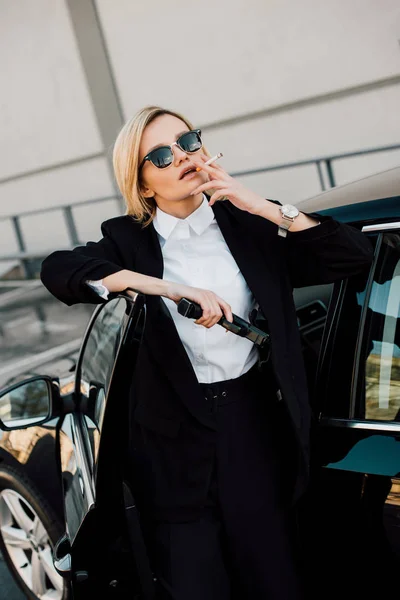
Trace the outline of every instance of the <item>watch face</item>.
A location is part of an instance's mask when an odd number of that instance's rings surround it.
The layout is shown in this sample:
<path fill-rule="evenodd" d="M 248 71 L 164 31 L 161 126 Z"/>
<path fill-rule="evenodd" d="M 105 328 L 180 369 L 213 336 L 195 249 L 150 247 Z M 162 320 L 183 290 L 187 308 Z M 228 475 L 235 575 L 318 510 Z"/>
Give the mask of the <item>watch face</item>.
<path fill-rule="evenodd" d="M 293 218 L 299 215 L 299 211 L 296 207 L 292 205 L 286 204 L 281 207 L 281 211 L 283 215 Z"/>

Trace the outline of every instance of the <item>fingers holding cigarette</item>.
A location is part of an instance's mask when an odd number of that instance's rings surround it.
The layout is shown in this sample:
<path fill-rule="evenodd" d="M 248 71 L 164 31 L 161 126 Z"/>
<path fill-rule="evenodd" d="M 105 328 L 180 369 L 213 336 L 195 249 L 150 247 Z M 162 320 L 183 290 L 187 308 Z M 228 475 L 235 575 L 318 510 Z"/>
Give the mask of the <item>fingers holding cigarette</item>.
<path fill-rule="evenodd" d="M 224 155 L 221 152 L 199 165 L 197 161 L 196 171 L 202 171 L 208 173 L 210 180 L 195 189 L 191 194 L 194 195 L 201 192 L 205 192 L 211 196 L 219 189 L 227 187 L 227 180 L 231 179 L 230 177 L 220 165 L 213 164 Z M 225 195 L 221 195 L 217 200 L 226 200 L 229 198 Z M 200 160 L 204 161 L 206 157 L 202 156 Z"/>

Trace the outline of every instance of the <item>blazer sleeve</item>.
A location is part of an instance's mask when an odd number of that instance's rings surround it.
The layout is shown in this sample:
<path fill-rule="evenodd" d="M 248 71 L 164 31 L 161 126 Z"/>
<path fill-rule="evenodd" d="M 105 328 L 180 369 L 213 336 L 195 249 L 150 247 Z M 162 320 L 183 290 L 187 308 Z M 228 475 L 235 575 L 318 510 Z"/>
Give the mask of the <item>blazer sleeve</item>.
<path fill-rule="evenodd" d="M 301 287 L 329 283 L 355 275 L 371 265 L 373 258 L 373 247 L 368 237 L 355 227 L 337 221 L 331 217 L 317 213 L 303 213 L 310 217 L 317 220 L 320 224 L 301 231 L 289 232 L 286 238 L 278 236 L 278 226 L 268 221 L 268 233 L 277 236 L 276 240 L 285 256 L 290 280 L 293 287 Z M 276 204 L 282 204 L 276 200 L 268 200 Z"/>
<path fill-rule="evenodd" d="M 99 280 L 124 269 L 123 261 L 116 243 L 111 234 L 111 228 L 106 220 L 101 227 L 103 238 L 96 242 L 89 241 L 85 246 L 76 247 L 72 250 L 64 250 L 56 251 L 47 256 L 42 263 L 40 275 L 41 281 L 51 294 L 68 306 L 78 303 L 88 303 L 97 304 L 107 301 L 85 282 L 89 280 Z"/>
<path fill-rule="evenodd" d="M 279 237 L 287 263 L 290 280 L 293 287 L 301 287 L 329 283 L 346 278 L 361 272 L 372 264 L 373 256 L 373 247 L 368 237 L 355 227 L 335 220 L 331 217 L 317 213 L 303 213 L 319 221 L 319 225 L 297 232 L 289 232 L 286 238 Z M 274 203 L 281 204 L 275 200 Z"/>

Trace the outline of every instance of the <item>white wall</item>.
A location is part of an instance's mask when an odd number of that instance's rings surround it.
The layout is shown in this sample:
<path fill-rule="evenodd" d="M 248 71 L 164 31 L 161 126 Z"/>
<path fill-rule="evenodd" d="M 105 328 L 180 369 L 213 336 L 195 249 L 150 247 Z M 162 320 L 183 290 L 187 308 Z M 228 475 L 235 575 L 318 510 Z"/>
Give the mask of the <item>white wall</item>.
<path fill-rule="evenodd" d="M 230 172 L 254 169 L 276 164 L 292 162 L 399 143 L 400 139 L 400 120 L 399 116 L 400 94 L 399 85 L 288 111 L 230 126 L 206 131 L 205 139 L 212 154 L 222 150 L 224 165 Z M 257 192 L 286 200 L 304 198 L 319 192 L 319 182 L 316 167 L 297 167 L 293 172 L 281 171 L 241 179 Z M 341 160 L 333 164 L 338 184 L 400 164 L 400 151 L 382 154 L 376 154 L 364 157 Z"/>
<path fill-rule="evenodd" d="M 6 182 L 0 186 L 0 217 L 12 214 L 20 214 L 26 211 L 55 206 L 59 206 L 110 195 L 114 193 L 104 158 L 97 158 L 73 165 L 66 166 L 40 173 L 31 175 L 12 181 Z"/>
<path fill-rule="evenodd" d="M 206 123 L 357 85 L 398 74 L 400 69 L 400 54 L 398 42 L 400 35 L 400 3 L 396 0 L 237 0 L 202 0 L 201 4 L 182 0 L 154 0 L 150 3 L 144 2 L 96 0 L 109 49 L 112 63 L 126 116 L 147 103 L 177 107 L 197 122 Z"/>
<path fill-rule="evenodd" d="M 177 0 L 163 1 L 95 0 L 116 88 L 126 119 L 145 104 L 157 104 L 181 111 L 204 129 L 204 138 L 211 152 L 223 151 L 223 165 L 231 172 L 379 146 L 400 143 L 400 3 L 396 0 L 338 0 L 323 2 L 316 0 L 204 0 L 200 3 Z M 99 61 L 91 59 L 84 64 L 83 51 L 76 39 L 69 11 L 79 6 L 71 0 L 0 0 L 0 253 L 10 253 L 17 249 L 12 226 L 1 217 L 72 202 L 81 239 L 98 239 L 100 221 L 120 212 L 116 200 L 90 207 L 79 204 L 87 199 L 114 195 L 113 181 L 106 163 L 111 148 L 104 148 L 98 122 L 107 118 L 107 108 L 95 112 L 93 85 L 89 90 L 84 70 L 89 67 L 100 72 Z M 265 196 L 293 201 L 314 195 L 320 190 L 316 167 L 309 166 L 242 178 L 245 183 Z M 69 241 L 61 212 L 20 219 L 29 249 L 65 246 Z M 338 161 L 333 165 L 338 184 L 400 163 L 400 151 Z"/>
<path fill-rule="evenodd" d="M 96 0 L 126 118 L 145 104 L 158 104 L 182 111 L 198 126 L 205 125 L 204 139 L 212 153 L 220 151 L 224 153 L 223 165 L 231 172 L 398 143 L 400 139 L 400 84 L 374 89 L 340 97 L 339 92 L 400 74 L 400 3 L 396 0 L 336 0 L 330 3 L 311 0 L 282 0 L 275 2 L 262 0 L 204 1 L 199 6 L 180 0 L 166 3 L 162 0 L 154 0 L 151 12 L 147 4 L 125 0 L 111 3 L 106 0 Z M 245 183 L 261 194 L 293 201 L 313 195 L 320 190 L 318 175 L 314 166 L 242 178 Z M 337 181 L 341 183 L 400 163 L 400 152 L 340 161 L 335 172 Z M 262 117 L 218 127 L 218 121 L 253 113 L 262 110 Z M 296 103 L 319 96 L 321 101 L 297 108 Z"/>
<path fill-rule="evenodd" d="M 101 143 L 75 41 L 63 0 L 2 0 L 0 4 L 0 56 L 1 94 L 0 179 L 31 170 L 70 160 L 101 151 Z"/>

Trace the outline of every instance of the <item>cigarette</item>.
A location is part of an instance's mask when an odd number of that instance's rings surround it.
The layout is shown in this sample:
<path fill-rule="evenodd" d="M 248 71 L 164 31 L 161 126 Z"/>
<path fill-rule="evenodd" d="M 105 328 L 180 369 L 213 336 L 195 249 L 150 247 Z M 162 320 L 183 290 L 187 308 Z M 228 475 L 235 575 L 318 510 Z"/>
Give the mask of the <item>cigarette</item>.
<path fill-rule="evenodd" d="M 209 165 L 211 164 L 223 156 L 223 153 L 219 152 L 218 154 L 211 158 L 207 161 L 206 160 L 205 165 Z M 196 171 L 200 171 L 201 169 L 202 168 L 198 167 L 197 166 Z"/>

